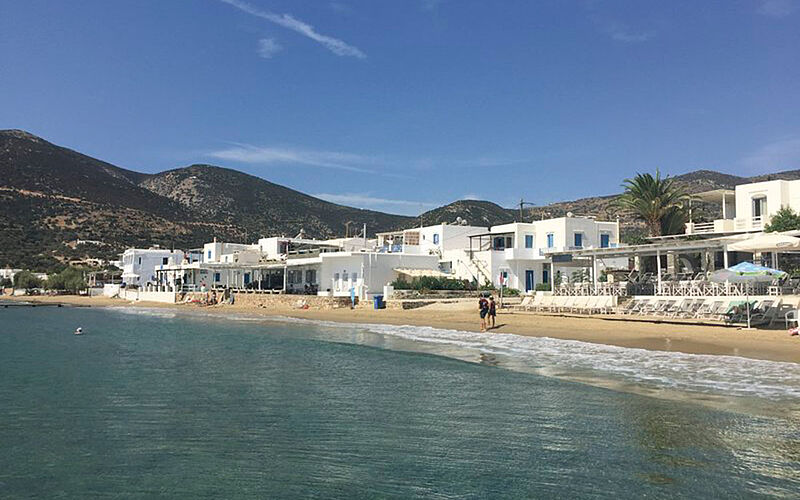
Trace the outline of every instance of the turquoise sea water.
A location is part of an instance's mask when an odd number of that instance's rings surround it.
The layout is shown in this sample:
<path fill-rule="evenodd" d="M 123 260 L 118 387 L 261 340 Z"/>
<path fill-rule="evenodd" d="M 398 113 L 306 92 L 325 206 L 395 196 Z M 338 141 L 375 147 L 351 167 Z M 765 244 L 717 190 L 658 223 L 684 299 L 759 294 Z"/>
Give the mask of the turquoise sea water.
<path fill-rule="evenodd" d="M 0 498 L 413 498 L 676 498 L 797 497 L 800 490 L 800 374 L 792 365 L 731 358 L 652 353 L 548 339 L 525 339 L 418 328 L 341 325 L 296 321 L 229 320 L 161 311 L 68 308 L 0 308 Z M 76 326 L 84 327 L 85 336 L 71 335 Z"/>

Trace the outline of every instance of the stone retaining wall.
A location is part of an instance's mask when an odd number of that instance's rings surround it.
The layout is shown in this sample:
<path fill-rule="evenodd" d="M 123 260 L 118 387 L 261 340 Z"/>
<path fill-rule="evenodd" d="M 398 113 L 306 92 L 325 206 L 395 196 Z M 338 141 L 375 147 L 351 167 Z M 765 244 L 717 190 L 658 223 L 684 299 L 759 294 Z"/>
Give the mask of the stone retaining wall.
<path fill-rule="evenodd" d="M 234 293 L 234 305 L 249 307 L 258 307 L 269 308 L 273 307 L 282 308 L 300 308 L 305 305 L 312 309 L 325 309 L 350 308 L 350 301 L 349 297 L 329 297 L 310 295 L 257 294 L 239 293 Z"/>

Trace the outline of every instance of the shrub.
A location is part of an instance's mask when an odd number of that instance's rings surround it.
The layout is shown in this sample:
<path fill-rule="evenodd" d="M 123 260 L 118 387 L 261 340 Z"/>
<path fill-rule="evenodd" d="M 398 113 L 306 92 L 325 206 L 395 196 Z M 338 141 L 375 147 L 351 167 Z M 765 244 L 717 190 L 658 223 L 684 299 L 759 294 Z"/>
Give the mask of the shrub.
<path fill-rule="evenodd" d="M 769 223 L 765 225 L 764 230 L 766 232 L 780 232 L 800 229 L 800 215 L 795 212 L 789 207 L 781 207 L 781 209 L 771 217 Z"/>
<path fill-rule="evenodd" d="M 40 288 L 42 284 L 42 280 L 35 276 L 32 272 L 28 271 L 21 271 L 14 276 L 13 283 L 14 288 L 21 289 L 31 289 Z"/>
<path fill-rule="evenodd" d="M 87 286 L 83 278 L 83 273 L 77 269 L 72 267 L 68 267 L 59 273 L 49 276 L 47 283 L 47 288 L 55 290 L 61 290 L 75 292 L 85 289 Z"/>
<path fill-rule="evenodd" d="M 422 277 L 415 277 L 409 282 L 403 278 L 399 278 L 390 284 L 397 290 L 416 290 L 420 291 L 435 290 L 473 290 L 474 288 L 468 281 L 442 277 L 420 276 Z"/>
<path fill-rule="evenodd" d="M 549 283 L 537 283 L 535 287 L 535 291 L 551 291 L 551 287 Z"/>

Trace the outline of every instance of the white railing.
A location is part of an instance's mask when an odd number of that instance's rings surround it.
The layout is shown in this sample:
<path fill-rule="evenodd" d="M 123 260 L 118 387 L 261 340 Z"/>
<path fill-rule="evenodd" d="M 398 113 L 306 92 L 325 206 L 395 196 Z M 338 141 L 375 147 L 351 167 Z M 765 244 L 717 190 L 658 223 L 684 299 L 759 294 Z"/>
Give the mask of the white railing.
<path fill-rule="evenodd" d="M 715 229 L 715 222 L 709 222 L 707 223 L 694 223 L 693 225 L 692 234 L 713 233 Z"/>
<path fill-rule="evenodd" d="M 763 216 L 758 216 L 750 219 L 740 218 L 735 219 L 734 224 L 734 229 L 738 231 L 742 231 L 755 230 L 762 229 L 765 221 Z"/>

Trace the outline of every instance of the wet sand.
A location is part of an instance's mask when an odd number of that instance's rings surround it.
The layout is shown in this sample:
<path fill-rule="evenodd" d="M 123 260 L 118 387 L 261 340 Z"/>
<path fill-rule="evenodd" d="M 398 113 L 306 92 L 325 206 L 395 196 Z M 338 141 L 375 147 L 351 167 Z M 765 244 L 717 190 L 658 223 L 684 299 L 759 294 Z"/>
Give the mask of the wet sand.
<path fill-rule="evenodd" d="M 673 351 L 696 354 L 731 355 L 760 359 L 800 363 L 800 337 L 789 337 L 780 320 L 773 325 L 776 329 L 759 329 L 749 330 L 720 326 L 642 322 L 611 315 L 604 317 L 572 317 L 544 315 L 500 310 L 497 317 L 497 328 L 489 330 L 487 334 L 506 333 L 573 340 L 652 350 Z M 471 301 L 453 304 L 438 304 L 410 310 L 387 309 L 379 310 L 361 308 L 321 310 L 317 309 L 273 308 L 222 305 L 209 307 L 142 302 L 132 303 L 123 300 L 100 297 L 57 296 L 53 297 L 10 297 L 3 296 L 2 300 L 60 303 L 81 306 L 105 307 L 109 306 L 155 307 L 191 311 L 201 311 L 208 314 L 246 314 L 272 316 L 282 316 L 349 323 L 375 323 L 399 325 L 426 326 L 455 330 L 479 331 L 479 319 Z"/>

